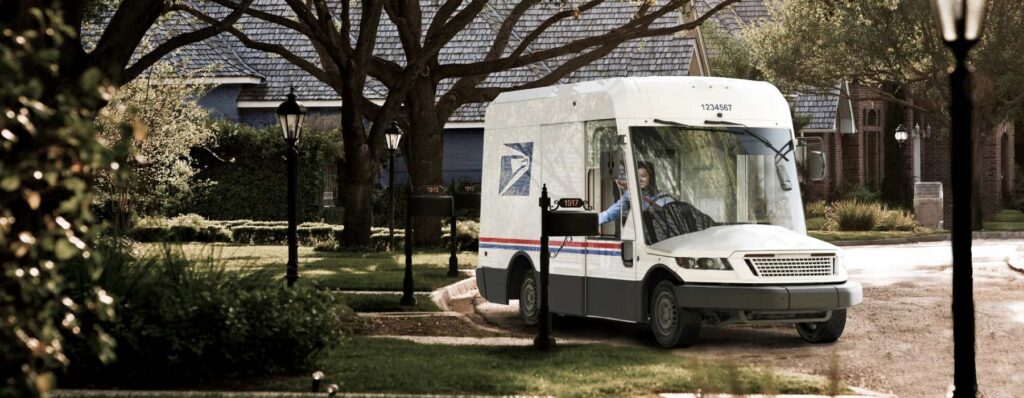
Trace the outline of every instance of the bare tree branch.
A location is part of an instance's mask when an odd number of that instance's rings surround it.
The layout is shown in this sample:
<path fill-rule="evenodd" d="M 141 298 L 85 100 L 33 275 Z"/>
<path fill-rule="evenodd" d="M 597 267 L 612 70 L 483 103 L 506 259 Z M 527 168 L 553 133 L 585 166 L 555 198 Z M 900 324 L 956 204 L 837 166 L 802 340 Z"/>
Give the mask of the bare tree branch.
<path fill-rule="evenodd" d="M 437 31 L 442 28 L 461 3 L 461 0 L 446 0 L 445 3 L 440 6 L 427 30 L 426 37 L 432 37 L 437 35 Z"/>
<path fill-rule="evenodd" d="M 194 31 L 180 34 L 166 41 L 142 57 L 134 64 L 125 70 L 119 79 L 122 84 L 133 79 L 171 52 L 182 47 L 202 41 L 223 32 L 237 21 L 249 7 L 253 0 L 243 0 L 229 15 L 219 22 Z M 177 5 L 171 7 L 175 11 L 180 10 Z"/>
<path fill-rule="evenodd" d="M 244 33 L 234 27 L 230 27 L 225 30 L 234 36 L 247 47 L 278 55 L 317 78 L 326 83 L 333 86 L 332 82 L 337 82 L 332 78 L 321 69 L 311 62 L 280 45 L 253 40 Z M 190 7 L 179 4 L 177 6 L 180 10 L 188 13 L 203 21 L 210 23 L 217 22 L 215 19 Z"/>

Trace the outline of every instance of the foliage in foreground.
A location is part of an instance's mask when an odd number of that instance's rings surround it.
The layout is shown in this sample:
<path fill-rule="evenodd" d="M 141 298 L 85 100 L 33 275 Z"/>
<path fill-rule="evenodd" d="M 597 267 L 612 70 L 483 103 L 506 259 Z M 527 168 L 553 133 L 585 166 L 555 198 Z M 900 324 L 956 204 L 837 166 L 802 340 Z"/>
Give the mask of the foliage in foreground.
<path fill-rule="evenodd" d="M 103 360 L 109 357 L 110 342 L 102 330 L 79 326 L 80 319 L 111 316 L 111 297 L 100 288 L 85 289 L 73 299 L 64 296 L 65 282 L 59 273 L 69 260 L 78 259 L 78 269 L 88 275 L 97 265 L 88 245 L 99 227 L 90 211 L 89 180 L 94 173 L 110 169 L 112 154 L 94 139 L 93 114 L 114 89 L 102 83 L 102 74 L 94 68 L 83 73 L 80 79 L 59 75 L 62 42 L 75 39 L 75 32 L 66 25 L 59 14 L 51 9 L 4 7 L 7 12 L 0 16 L 0 120 L 0 283 L 0 396 L 30 396 L 48 393 L 53 386 L 52 371 L 69 363 L 61 332 L 87 339 L 89 348 L 81 355 L 93 357 L 94 349 Z"/>
<path fill-rule="evenodd" d="M 334 346 L 341 338 L 343 306 L 335 295 L 308 287 L 301 283 L 290 289 L 271 270 L 252 267 L 230 271 L 210 254 L 202 259 L 187 259 L 179 249 L 164 245 L 159 253 L 135 257 L 132 253 L 112 250 L 98 283 L 117 298 L 118 319 L 101 323 L 117 341 L 117 361 L 109 365 L 101 365 L 85 356 L 72 362 L 66 384 L 78 386 L 97 385 L 158 387 L 239 375 L 256 375 L 304 368 L 320 351 Z M 86 348 L 79 344 L 71 347 L 74 355 Z M 68 276 L 72 278 L 87 278 L 79 273 Z"/>

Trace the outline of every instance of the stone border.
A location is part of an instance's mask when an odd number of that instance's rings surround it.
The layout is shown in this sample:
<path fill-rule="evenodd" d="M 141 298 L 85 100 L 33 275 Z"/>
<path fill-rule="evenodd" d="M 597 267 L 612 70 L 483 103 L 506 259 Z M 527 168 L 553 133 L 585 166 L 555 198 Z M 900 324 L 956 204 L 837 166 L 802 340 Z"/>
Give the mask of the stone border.
<path fill-rule="evenodd" d="M 430 299 L 435 303 L 437 307 L 443 311 L 450 311 L 449 302 L 452 298 L 464 295 L 477 290 L 477 285 L 475 275 L 472 275 L 468 278 L 460 281 L 437 289 L 433 291 L 429 294 Z M 459 271 L 472 273 L 472 271 L 461 270 Z"/>

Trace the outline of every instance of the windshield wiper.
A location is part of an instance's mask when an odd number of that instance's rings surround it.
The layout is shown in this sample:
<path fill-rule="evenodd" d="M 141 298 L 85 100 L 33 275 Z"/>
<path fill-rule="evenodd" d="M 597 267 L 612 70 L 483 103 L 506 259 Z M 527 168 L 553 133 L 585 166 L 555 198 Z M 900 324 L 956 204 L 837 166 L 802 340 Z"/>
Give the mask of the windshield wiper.
<path fill-rule="evenodd" d="M 784 153 L 779 149 L 775 148 L 769 141 L 758 134 L 755 133 L 746 126 L 742 124 L 728 121 L 705 120 L 704 124 L 719 125 L 724 125 L 741 127 L 743 132 L 755 138 L 771 149 L 780 157 L 787 162 L 788 158 L 784 156 L 792 151 L 792 142 L 786 143 L 788 144 L 782 148 L 785 149 L 787 145 L 790 149 Z"/>
<path fill-rule="evenodd" d="M 704 124 L 715 125 L 736 126 L 742 128 L 742 133 L 752 136 L 773 151 L 784 160 L 788 162 L 787 154 L 793 151 L 792 141 L 786 144 L 790 148 L 784 153 L 779 149 L 773 146 L 767 139 L 752 131 L 746 126 L 742 124 L 733 122 L 725 121 L 705 120 Z M 710 130 L 699 126 L 692 126 L 672 121 L 659 119 L 652 120 L 656 123 L 685 128 L 703 130 Z M 733 131 L 725 130 L 731 132 Z"/>

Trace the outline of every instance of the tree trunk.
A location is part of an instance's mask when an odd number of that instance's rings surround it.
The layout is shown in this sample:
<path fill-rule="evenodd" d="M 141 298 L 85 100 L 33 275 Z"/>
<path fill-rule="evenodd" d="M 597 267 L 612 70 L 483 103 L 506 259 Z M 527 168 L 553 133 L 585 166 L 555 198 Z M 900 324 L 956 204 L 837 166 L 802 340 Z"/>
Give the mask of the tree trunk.
<path fill-rule="evenodd" d="M 427 78 L 422 78 L 413 85 L 407 96 L 408 100 L 406 104 L 409 108 L 411 140 L 412 146 L 412 159 L 410 159 L 408 168 L 412 185 L 417 186 L 443 184 L 443 123 L 439 120 L 435 104 L 435 98 L 436 86 Z M 437 217 L 417 217 L 413 222 L 415 243 L 419 245 L 437 245 L 440 239 L 442 219 Z"/>
<path fill-rule="evenodd" d="M 344 208 L 344 229 L 341 243 L 343 247 L 365 247 L 371 245 L 370 234 L 373 221 L 372 213 L 376 179 L 379 168 L 379 160 L 375 149 L 367 137 L 360 110 L 357 105 L 359 96 L 361 96 L 366 75 L 353 65 L 343 65 L 340 68 L 349 79 L 343 79 L 340 90 L 336 90 L 342 99 L 343 105 L 341 111 L 341 129 L 344 146 L 344 172 L 342 189 L 340 194 Z"/>
<path fill-rule="evenodd" d="M 906 175 L 904 152 L 896 141 L 893 133 L 898 125 L 904 123 L 905 107 L 895 102 L 885 102 L 885 122 L 881 133 L 883 142 L 884 162 L 884 173 L 881 192 L 882 199 L 890 205 L 898 207 L 912 208 L 912 186 Z M 881 91 L 888 92 L 894 92 L 901 98 L 905 98 L 907 93 L 902 89 L 898 89 L 894 87 L 884 86 Z M 912 126 L 903 126 L 907 128 Z"/>
<path fill-rule="evenodd" d="M 342 247 L 365 247 L 370 245 L 370 233 L 372 225 L 373 196 L 375 191 L 375 185 L 376 173 L 371 172 L 377 168 L 366 163 L 376 163 L 376 161 L 365 159 L 359 162 L 346 161 L 342 179 L 343 183 L 340 190 L 341 201 L 344 208 L 344 230 L 342 234 Z"/>

